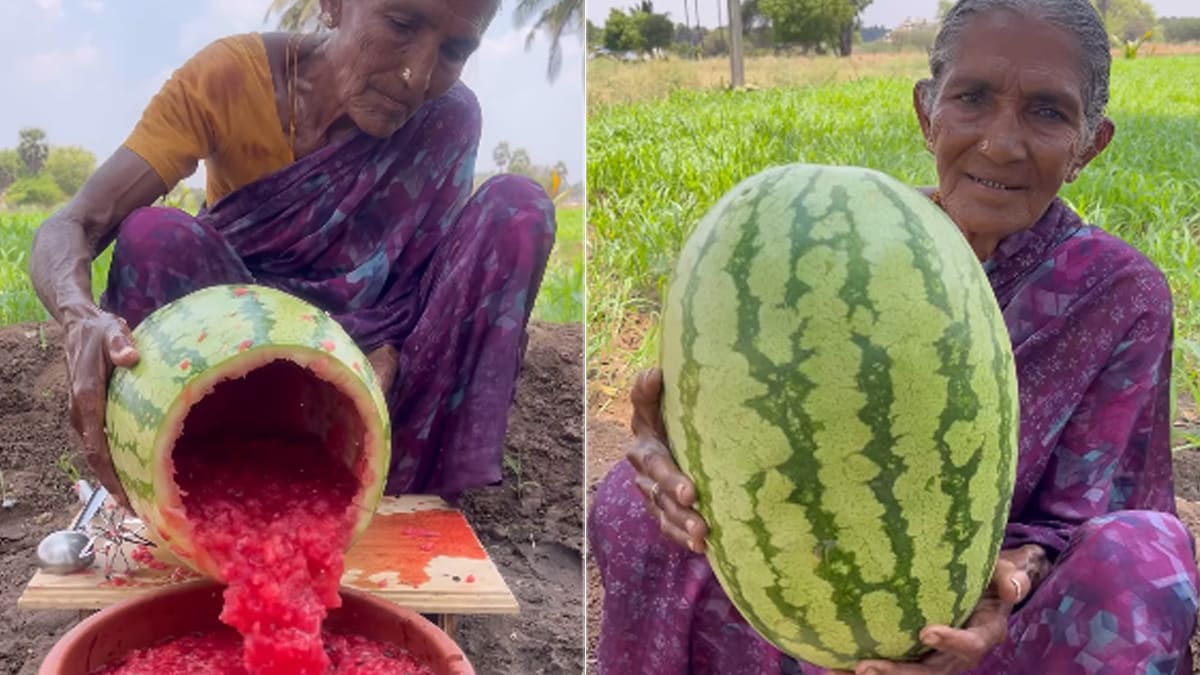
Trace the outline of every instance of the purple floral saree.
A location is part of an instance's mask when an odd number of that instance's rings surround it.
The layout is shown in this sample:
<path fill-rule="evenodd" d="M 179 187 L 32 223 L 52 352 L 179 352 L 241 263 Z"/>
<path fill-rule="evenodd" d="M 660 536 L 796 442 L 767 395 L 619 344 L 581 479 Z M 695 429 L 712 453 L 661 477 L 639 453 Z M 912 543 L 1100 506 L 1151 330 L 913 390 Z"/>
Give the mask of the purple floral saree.
<path fill-rule="evenodd" d="M 554 207 L 542 188 L 529 179 L 500 175 L 472 194 L 475 160 L 480 131 L 480 109 L 472 92 L 460 83 L 439 99 L 424 106 L 392 137 L 380 140 L 362 133 L 331 145 L 229 195 L 195 218 L 176 209 L 144 208 L 129 215 L 118 230 L 103 308 L 123 316 L 133 327 L 157 307 L 207 285 L 254 282 L 289 292 L 330 312 L 366 353 L 386 343 L 399 353 L 396 379 L 386 394 L 393 426 L 393 453 L 387 486 L 388 493 L 435 493 L 453 499 L 466 489 L 499 483 L 506 422 L 524 352 L 526 328 L 555 236 Z"/>

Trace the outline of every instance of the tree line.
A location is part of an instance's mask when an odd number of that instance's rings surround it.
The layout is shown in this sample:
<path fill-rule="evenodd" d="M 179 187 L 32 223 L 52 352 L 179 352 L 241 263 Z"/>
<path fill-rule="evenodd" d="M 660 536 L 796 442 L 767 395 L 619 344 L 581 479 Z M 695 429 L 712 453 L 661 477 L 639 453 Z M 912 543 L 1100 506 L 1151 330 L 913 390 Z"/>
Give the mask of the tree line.
<path fill-rule="evenodd" d="M 534 163 L 528 151 L 520 147 L 513 147 L 508 141 L 501 141 L 493 150 L 492 158 L 497 167 L 497 172 L 520 175 L 534 180 L 542 186 L 553 200 L 565 199 L 569 193 L 575 192 L 573 198 L 582 199 L 581 185 L 573 186 L 568 183 L 568 171 L 564 162 L 560 160 L 553 165 L 539 165 Z M 481 180 L 487 176 L 479 176 L 476 180 Z"/>
<path fill-rule="evenodd" d="M 57 205 L 76 193 L 96 168 L 96 157 L 91 151 L 78 146 L 52 146 L 47 141 L 46 132 L 37 128 L 26 128 L 19 131 L 17 148 L 0 149 L 0 199 L 9 206 L 39 206 L 48 207 Z"/>
<path fill-rule="evenodd" d="M 861 16 L 873 0 L 740 0 L 744 42 L 750 50 L 798 50 L 804 53 L 850 55 L 856 48 L 877 43 L 886 48 L 927 50 L 932 44 L 938 24 L 953 5 L 952 0 L 939 0 L 936 21 L 909 21 L 894 28 L 863 25 Z M 588 50 L 594 53 L 601 50 L 619 54 L 697 56 L 715 57 L 728 54 L 728 25 L 723 24 L 711 29 L 699 25 L 699 0 L 684 0 L 684 22 L 675 22 L 669 13 L 657 13 L 651 0 L 642 0 L 626 10 L 612 9 L 604 24 L 599 27 L 589 20 L 585 25 Z M 1145 0 L 1091 0 L 1103 18 L 1115 48 L 1138 41 L 1148 33 L 1156 40 L 1171 42 L 1200 41 L 1200 18 L 1157 17 L 1152 6 Z M 726 0 L 708 0 L 717 2 L 718 17 Z"/>

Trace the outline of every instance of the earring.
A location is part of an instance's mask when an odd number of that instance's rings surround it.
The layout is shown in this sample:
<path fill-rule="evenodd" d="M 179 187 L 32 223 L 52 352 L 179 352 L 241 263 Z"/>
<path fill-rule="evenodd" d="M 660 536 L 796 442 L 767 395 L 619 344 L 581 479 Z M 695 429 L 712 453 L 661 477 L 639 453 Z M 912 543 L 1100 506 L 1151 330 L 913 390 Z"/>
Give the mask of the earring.
<path fill-rule="evenodd" d="M 405 67 L 401 74 L 402 79 L 407 83 L 411 78 L 412 73 L 410 68 Z"/>
<path fill-rule="evenodd" d="M 334 26 L 334 21 L 332 16 L 330 12 L 326 10 L 322 10 L 319 16 L 320 22 L 327 28 L 332 29 Z"/>

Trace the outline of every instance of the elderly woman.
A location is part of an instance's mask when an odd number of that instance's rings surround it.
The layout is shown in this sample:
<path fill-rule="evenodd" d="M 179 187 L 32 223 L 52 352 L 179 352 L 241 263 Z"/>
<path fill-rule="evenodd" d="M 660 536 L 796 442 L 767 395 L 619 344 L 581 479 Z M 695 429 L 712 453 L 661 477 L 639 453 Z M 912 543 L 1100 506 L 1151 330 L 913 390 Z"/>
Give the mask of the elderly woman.
<path fill-rule="evenodd" d="M 72 417 L 101 483 L 123 500 L 103 431 L 103 405 L 110 368 L 133 365 L 139 358 L 129 332 L 154 309 L 195 290 L 215 284 L 256 282 L 290 292 L 330 312 L 369 356 L 388 400 L 394 437 L 387 491 L 457 495 L 467 489 L 499 482 L 506 419 L 525 345 L 525 329 L 555 235 L 553 205 L 536 183 L 512 176 L 497 177 L 471 193 L 481 123 L 478 102 L 458 77 L 498 9 L 499 0 L 321 0 L 325 31 L 315 34 L 252 34 L 219 39 L 186 62 L 155 96 L 125 143 L 102 165 L 67 206 L 50 217 L 36 233 L 30 272 L 41 301 L 65 329 Z M 198 216 L 150 205 L 193 171 L 201 159 L 207 166 L 207 208 Z M 100 306 L 92 302 L 89 263 L 115 239 L 111 270 Z"/>
<path fill-rule="evenodd" d="M 1103 113 L 1108 97 L 1110 49 L 1103 23 L 1087 0 L 961 0 L 948 12 L 930 57 L 932 77 L 915 85 L 914 105 L 927 146 L 937 162 L 938 186 L 926 192 L 956 223 L 981 260 L 1003 312 L 1017 362 L 1021 409 L 1018 475 L 1003 550 L 990 587 L 965 627 L 927 626 L 920 639 L 933 650 L 921 663 L 860 662 L 859 674 L 1038 673 L 1112 673 L 1116 675 L 1191 673 L 1188 644 L 1197 616 L 1197 575 L 1191 536 L 1174 514 L 1169 436 L 1172 306 L 1168 287 L 1160 270 L 1128 244 L 1082 221 L 1055 194 L 1109 144 L 1115 128 Z M 706 525 L 694 509 L 695 488 L 671 461 L 658 409 L 662 376 L 655 371 L 640 378 L 632 393 L 634 441 L 627 456 L 599 486 L 590 518 L 589 541 L 605 587 L 598 672 L 624 675 L 818 673 L 822 670 L 781 655 L 749 627 L 719 587 L 703 555 Z"/>

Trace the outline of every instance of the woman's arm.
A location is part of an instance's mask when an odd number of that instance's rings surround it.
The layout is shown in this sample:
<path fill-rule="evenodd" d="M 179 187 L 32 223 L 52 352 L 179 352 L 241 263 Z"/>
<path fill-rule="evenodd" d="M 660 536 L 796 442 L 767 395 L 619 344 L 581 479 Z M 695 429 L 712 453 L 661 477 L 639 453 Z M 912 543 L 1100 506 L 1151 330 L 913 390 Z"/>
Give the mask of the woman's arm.
<path fill-rule="evenodd" d="M 136 154 L 122 147 L 117 150 L 85 183 L 76 195 L 60 210 L 55 212 L 42 224 L 34 235 L 29 270 L 34 289 L 49 313 L 64 326 L 72 316 L 79 313 L 90 314 L 95 310 L 91 288 L 91 263 L 113 240 L 118 224 L 136 208 L 150 205 L 168 190 L 154 170 Z"/>
<path fill-rule="evenodd" d="M 72 424 L 83 440 L 86 459 L 102 485 L 121 503 L 128 504 L 111 462 L 103 425 L 107 381 L 113 365 L 132 366 L 137 362 L 137 353 L 124 320 L 100 310 L 91 297 L 91 262 L 113 239 L 120 222 L 136 208 L 150 205 L 167 190 L 165 184 L 148 164 L 132 152 L 121 147 L 90 178 L 66 206 L 49 217 L 35 233 L 30 260 L 30 279 L 45 308 L 64 328 Z"/>

